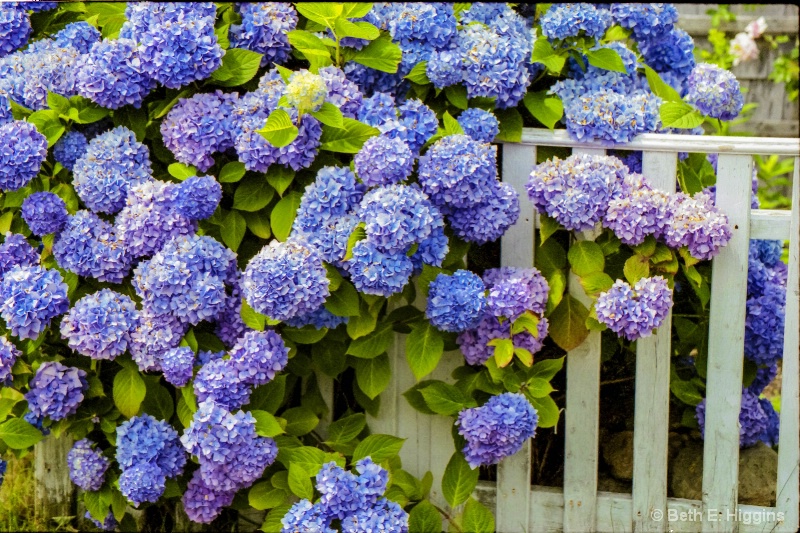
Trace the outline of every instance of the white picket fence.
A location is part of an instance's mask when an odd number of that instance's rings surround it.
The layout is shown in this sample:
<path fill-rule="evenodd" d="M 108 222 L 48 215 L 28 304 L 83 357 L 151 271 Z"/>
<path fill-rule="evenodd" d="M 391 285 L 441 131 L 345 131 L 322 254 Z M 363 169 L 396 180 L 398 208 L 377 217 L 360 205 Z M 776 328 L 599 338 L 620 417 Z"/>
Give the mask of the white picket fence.
<path fill-rule="evenodd" d="M 519 453 L 499 464 L 496 483 L 480 483 L 475 495 L 495 510 L 497 532 L 504 533 L 563 531 L 572 532 L 613 531 L 796 532 L 798 528 L 800 444 L 799 347 L 800 339 L 798 270 L 800 255 L 800 139 L 791 139 L 666 135 L 644 134 L 624 148 L 644 151 L 643 173 L 657 189 L 675 192 L 678 152 L 719 153 L 716 203 L 728 216 L 734 236 L 713 262 L 708 357 L 707 400 L 702 501 L 667 498 L 668 423 L 670 364 L 670 318 L 657 334 L 637 342 L 633 488 L 632 495 L 597 491 L 600 369 L 600 334 L 595 332 L 567 356 L 564 488 L 531 487 L 531 449 L 529 441 Z M 776 507 L 767 509 L 737 504 L 740 409 L 749 239 L 789 239 L 789 273 L 782 380 L 781 425 Z M 430 499 L 446 508 L 440 484 L 444 469 L 454 450 L 451 434 L 452 418 L 417 413 L 401 394 L 416 383 L 403 354 L 404 339 L 399 338 L 390 354 L 393 376 L 390 387 L 382 394 L 380 417 L 369 419 L 372 431 L 408 438 L 401 453 L 404 468 L 419 477 L 429 470 L 435 475 Z M 576 143 L 562 131 L 526 129 L 520 143 L 503 144 L 502 179 L 519 191 L 522 211 L 518 222 L 502 239 L 501 260 L 503 265 L 525 267 L 533 266 L 535 214 L 524 187 L 535 161 L 538 146 L 572 147 L 573 153 L 604 154 L 606 148 L 594 143 Z M 750 209 L 751 181 L 754 154 L 790 156 L 795 158 L 791 211 Z M 459 352 L 446 353 L 431 379 L 451 380 L 450 372 L 464 362 Z M 569 293 L 582 301 L 588 300 L 579 282 L 570 280 Z M 688 512 L 684 520 L 670 520 L 670 512 Z"/>

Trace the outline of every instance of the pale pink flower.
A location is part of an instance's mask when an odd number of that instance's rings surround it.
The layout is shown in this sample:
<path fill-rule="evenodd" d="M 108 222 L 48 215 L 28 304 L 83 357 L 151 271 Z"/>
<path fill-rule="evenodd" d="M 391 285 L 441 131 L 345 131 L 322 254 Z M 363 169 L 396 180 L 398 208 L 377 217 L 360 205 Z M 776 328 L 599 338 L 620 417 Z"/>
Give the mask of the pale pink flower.
<path fill-rule="evenodd" d="M 759 50 L 757 45 L 753 38 L 747 33 L 738 33 L 730 43 L 730 52 L 734 57 L 733 65 L 735 66 L 742 62 L 750 61 L 759 58 Z"/>
<path fill-rule="evenodd" d="M 753 21 L 746 26 L 745 30 L 752 39 L 756 39 L 760 37 L 764 32 L 767 28 L 767 24 L 764 17 L 759 17 L 758 19 Z"/>

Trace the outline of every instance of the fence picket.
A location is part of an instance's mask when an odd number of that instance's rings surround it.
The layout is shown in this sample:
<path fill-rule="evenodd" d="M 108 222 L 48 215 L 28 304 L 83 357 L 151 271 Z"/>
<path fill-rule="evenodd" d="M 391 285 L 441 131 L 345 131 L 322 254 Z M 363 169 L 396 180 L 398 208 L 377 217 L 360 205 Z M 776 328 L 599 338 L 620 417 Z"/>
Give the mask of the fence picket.
<path fill-rule="evenodd" d="M 751 179 L 753 164 L 753 156 L 719 154 L 716 204 L 728 217 L 733 237 L 713 261 L 710 306 L 708 358 L 703 475 L 703 508 L 705 515 L 710 510 L 721 511 L 726 518 L 728 512 L 735 513 L 738 503 L 739 414 L 741 405 L 741 386 L 743 374 L 743 359 L 746 298 L 746 285 L 750 232 Z M 703 532 L 737 531 L 738 527 L 735 520 L 722 519 L 718 521 L 708 520 L 703 521 Z"/>

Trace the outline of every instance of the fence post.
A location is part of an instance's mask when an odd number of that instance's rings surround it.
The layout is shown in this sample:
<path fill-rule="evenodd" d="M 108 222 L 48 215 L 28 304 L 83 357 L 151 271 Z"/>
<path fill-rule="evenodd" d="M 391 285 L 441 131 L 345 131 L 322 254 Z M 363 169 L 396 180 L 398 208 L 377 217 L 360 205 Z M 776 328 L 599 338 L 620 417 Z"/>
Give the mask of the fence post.
<path fill-rule="evenodd" d="M 64 435 L 59 438 L 49 437 L 34 446 L 35 509 L 36 516 L 48 523 L 54 517 L 75 515 L 73 501 L 74 488 L 69 476 L 67 461 L 67 455 L 74 441 L 69 437 Z"/>

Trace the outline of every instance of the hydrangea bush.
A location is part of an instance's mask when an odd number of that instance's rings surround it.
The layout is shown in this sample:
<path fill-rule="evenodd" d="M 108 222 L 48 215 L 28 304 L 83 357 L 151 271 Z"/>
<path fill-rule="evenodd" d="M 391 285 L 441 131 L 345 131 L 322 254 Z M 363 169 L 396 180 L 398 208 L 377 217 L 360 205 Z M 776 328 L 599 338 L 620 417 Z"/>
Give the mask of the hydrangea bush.
<path fill-rule="evenodd" d="M 364 415 L 380 413 L 380 394 L 391 382 L 390 345 L 403 332 L 407 362 L 418 383 L 404 395 L 421 412 L 452 417 L 455 448 L 442 485 L 476 486 L 479 466 L 495 465 L 560 418 L 550 382 L 562 369 L 564 356 L 595 330 L 626 346 L 653 333 L 674 306 L 703 312 L 709 299 L 709 261 L 732 238 L 726 215 L 714 205 L 714 160 L 694 153 L 681 158 L 678 194 L 656 190 L 641 172 L 641 153 L 594 156 L 546 154 L 532 168 L 524 197 L 499 178 L 497 142 L 519 141 L 523 125 L 565 128 L 575 140 L 595 140 L 618 149 L 639 133 L 696 131 L 706 118 L 730 121 L 742 108 L 736 78 L 714 65 L 695 64 L 692 39 L 676 26 L 678 14 L 670 4 L 561 4 L 517 11 L 504 4 L 272 3 L 237 4 L 140 2 L 125 4 L 13 3 L 0 9 L 0 231 L 0 383 L 4 408 L 0 428 L 0 454 L 23 454 L 46 435 L 77 440 L 67 460 L 71 478 L 84 492 L 87 517 L 99 529 L 132 528 L 128 507 L 182 508 L 190 520 L 218 529 L 238 509 L 267 510 L 263 531 L 438 532 L 442 518 L 493 532 L 492 514 L 466 491 L 442 491 L 454 514 L 429 502 L 430 476 L 418 479 L 402 468 L 399 436 L 371 434 Z M 745 355 L 754 370 L 743 385 L 743 445 L 777 441 L 776 414 L 757 397 L 772 378 L 781 343 L 786 272 L 778 243 L 754 242 L 750 260 Z M 535 268 L 474 268 L 469 250 L 498 240 L 519 218 L 521 202 L 531 202 L 541 217 Z M 701 350 L 689 370 L 681 368 L 674 393 L 704 420 L 695 377 L 703 377 L 702 345 L 676 317 L 681 351 Z M 459 350 L 465 361 L 450 382 L 428 379 L 447 350 Z M 571 272 L 593 301 L 588 308 L 564 291 Z M 319 384 L 334 381 L 339 402 L 327 404 Z"/>

